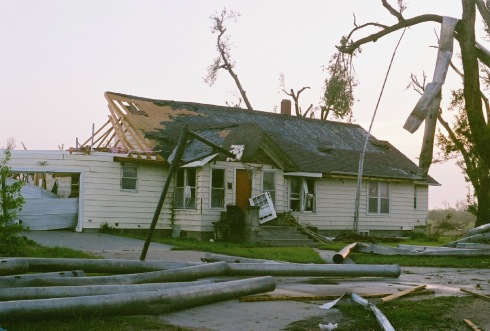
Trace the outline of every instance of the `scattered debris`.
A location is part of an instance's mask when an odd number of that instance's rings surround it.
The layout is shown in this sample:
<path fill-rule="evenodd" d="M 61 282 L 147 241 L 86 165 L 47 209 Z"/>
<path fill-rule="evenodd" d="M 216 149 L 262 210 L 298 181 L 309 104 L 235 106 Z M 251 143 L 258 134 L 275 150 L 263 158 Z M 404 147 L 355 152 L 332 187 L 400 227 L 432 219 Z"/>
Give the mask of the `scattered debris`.
<path fill-rule="evenodd" d="M 338 325 L 338 323 L 332 324 L 333 323 L 329 323 L 327 324 L 319 324 L 320 331 L 321 330 L 323 331 L 326 330 L 328 331 L 336 329 Z"/>
<path fill-rule="evenodd" d="M 318 307 L 321 309 L 329 310 L 331 308 L 337 304 L 340 299 L 345 295 L 343 294 L 335 300 L 324 304 Z"/>
<path fill-rule="evenodd" d="M 426 285 L 421 285 L 414 288 L 409 289 L 396 293 L 393 294 L 382 298 L 381 301 L 383 303 L 393 300 L 393 299 L 401 297 L 411 293 L 414 292 L 424 289 L 428 286 Z"/>
<path fill-rule="evenodd" d="M 355 302 L 363 306 L 368 309 L 369 309 L 374 313 L 379 325 L 386 331 L 395 331 L 395 330 L 391 324 L 382 312 L 374 305 L 370 303 L 365 299 L 358 295 L 354 293 L 351 293 L 351 299 Z"/>
<path fill-rule="evenodd" d="M 272 301 L 315 301 L 332 300 L 338 298 L 338 295 L 332 295 L 310 296 L 300 296 L 280 295 L 276 296 L 266 295 L 256 295 L 244 297 L 239 299 L 239 301 L 244 302 L 249 302 Z M 390 294 L 383 293 L 381 294 L 366 294 L 362 296 L 368 298 L 382 298 Z"/>

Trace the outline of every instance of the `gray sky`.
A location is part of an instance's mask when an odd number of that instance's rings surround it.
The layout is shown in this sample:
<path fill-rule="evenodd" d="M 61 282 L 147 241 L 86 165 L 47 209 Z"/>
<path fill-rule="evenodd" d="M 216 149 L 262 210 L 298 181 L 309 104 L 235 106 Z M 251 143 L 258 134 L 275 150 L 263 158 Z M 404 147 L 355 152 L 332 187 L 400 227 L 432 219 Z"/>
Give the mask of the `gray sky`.
<path fill-rule="evenodd" d="M 380 0 L 301 0 L 249 0 L 245 1 L 211 0 L 151 0 L 0 0 L 0 96 L 2 101 L 0 127 L 0 145 L 4 145 L 9 137 L 15 138 L 19 150 L 23 142 L 28 149 L 50 150 L 75 146 L 76 137 L 82 142 L 90 137 L 92 122 L 98 127 L 107 120 L 108 111 L 103 92 L 110 91 L 152 98 L 224 105 L 235 100 L 236 88 L 231 78 L 222 72 L 213 88 L 203 82 L 208 67 L 216 56 L 215 35 L 210 33 L 211 15 L 225 7 L 241 14 L 237 22 L 227 24 L 233 45 L 232 56 L 236 63 L 236 71 L 254 108 L 263 111 L 273 111 L 285 96 L 279 89 L 279 75 L 284 73 L 286 88 L 297 90 L 305 86 L 312 88 L 302 93 L 300 100 L 303 107 L 319 105 L 326 74 L 324 70 L 340 38 L 353 27 L 354 13 L 358 24 L 372 21 L 394 25 L 395 20 L 382 6 Z M 420 96 L 407 87 L 411 73 L 420 75 L 424 70 L 431 79 L 436 59 L 436 44 L 439 25 L 425 24 L 407 30 L 396 56 L 379 108 L 372 133 L 376 138 L 387 140 L 417 163 L 423 127 L 413 135 L 401 128 Z M 368 128 L 394 48 L 400 36 L 400 32 L 363 47 L 355 62 L 359 85 L 355 90 L 356 103 L 354 107 L 355 122 Z M 441 207 L 466 198 L 467 190 L 460 169 L 451 164 L 433 165 L 430 172 L 443 186 L 430 189 L 430 208 Z M 404 14 L 406 18 L 426 13 L 461 17 L 461 0 L 410 0 Z M 459 83 L 454 73 L 448 73 L 448 84 L 443 91 L 447 103 L 451 82 L 455 88 Z"/>

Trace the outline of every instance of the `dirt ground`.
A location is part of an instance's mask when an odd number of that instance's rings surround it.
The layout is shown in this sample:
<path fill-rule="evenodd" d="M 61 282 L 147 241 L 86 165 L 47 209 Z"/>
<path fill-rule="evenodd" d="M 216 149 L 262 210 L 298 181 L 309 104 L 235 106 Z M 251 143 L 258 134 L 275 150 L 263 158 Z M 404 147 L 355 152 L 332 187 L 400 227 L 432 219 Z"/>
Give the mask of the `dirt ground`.
<path fill-rule="evenodd" d="M 349 322 L 338 309 L 323 310 L 318 307 L 328 301 L 273 301 L 241 302 L 237 300 L 230 300 L 160 315 L 159 318 L 172 325 L 190 330 L 210 331 L 231 330 L 241 331 L 256 330 L 319 330 L 318 324 L 337 323 L 345 325 Z M 433 291 L 433 294 L 413 297 L 409 300 L 427 299 L 439 296 L 468 296 L 460 288 L 487 295 L 490 293 L 490 269 L 429 268 L 409 267 L 403 269 L 399 278 L 349 278 L 275 277 L 276 289 L 268 295 L 311 296 L 330 296 L 339 297 L 343 294 L 353 292 L 362 296 L 372 294 L 389 294 L 421 285 L 427 285 L 427 290 Z M 43 245 L 72 247 L 94 253 L 102 257 L 134 260 L 139 259 L 143 241 L 100 234 L 72 234 L 60 233 L 40 234 L 31 232 L 28 237 Z M 490 302 L 479 299 L 472 301 L 471 306 L 461 307 L 447 311 L 447 317 L 461 320 L 465 318 L 470 320 L 482 330 L 490 330 Z M 171 246 L 151 243 L 146 260 L 159 260 L 199 262 L 206 253 L 200 252 L 171 250 Z M 322 257 L 328 262 L 334 252 L 319 251 Z M 221 278 L 216 281 L 227 280 Z"/>

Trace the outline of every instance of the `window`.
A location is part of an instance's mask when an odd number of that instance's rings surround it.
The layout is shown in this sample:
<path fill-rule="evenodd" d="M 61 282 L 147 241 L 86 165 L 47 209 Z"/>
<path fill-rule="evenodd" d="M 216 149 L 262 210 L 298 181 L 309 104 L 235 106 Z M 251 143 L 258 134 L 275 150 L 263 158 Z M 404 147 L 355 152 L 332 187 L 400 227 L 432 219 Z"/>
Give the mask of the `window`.
<path fill-rule="evenodd" d="M 416 209 L 417 209 L 417 187 L 418 186 L 414 185 L 414 189 L 413 204 L 413 208 Z"/>
<path fill-rule="evenodd" d="M 315 205 L 315 182 L 314 178 L 306 177 L 291 177 L 289 181 L 289 209 L 292 211 L 314 211 Z"/>
<path fill-rule="evenodd" d="M 225 169 L 212 169 L 211 184 L 211 208 L 224 208 L 225 188 Z"/>
<path fill-rule="evenodd" d="M 271 171 L 264 171 L 263 174 L 262 193 L 264 193 L 268 192 L 273 203 L 275 204 L 275 172 Z"/>
<path fill-rule="evenodd" d="M 389 214 L 390 196 L 390 188 L 389 183 L 385 182 L 369 182 L 368 185 L 368 212 L 370 213 L 385 214 Z"/>
<path fill-rule="evenodd" d="M 195 208 L 196 204 L 196 168 L 182 168 L 177 171 L 175 179 L 175 183 L 174 206 L 177 208 L 181 208 L 190 209 Z"/>
<path fill-rule="evenodd" d="M 122 165 L 121 174 L 121 189 L 124 190 L 136 191 L 137 189 L 137 168 L 136 166 L 128 165 Z"/>

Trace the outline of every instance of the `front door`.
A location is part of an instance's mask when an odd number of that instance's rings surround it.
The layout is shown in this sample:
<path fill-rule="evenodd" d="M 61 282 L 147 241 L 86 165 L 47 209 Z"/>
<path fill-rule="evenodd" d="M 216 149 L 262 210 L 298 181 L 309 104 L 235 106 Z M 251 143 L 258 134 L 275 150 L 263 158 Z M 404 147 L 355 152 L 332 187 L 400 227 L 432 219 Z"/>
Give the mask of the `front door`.
<path fill-rule="evenodd" d="M 241 207 L 244 212 L 249 206 L 249 198 L 251 197 L 252 187 L 252 183 L 247 171 L 243 169 L 236 169 L 236 184 L 235 201 L 237 205 Z"/>

